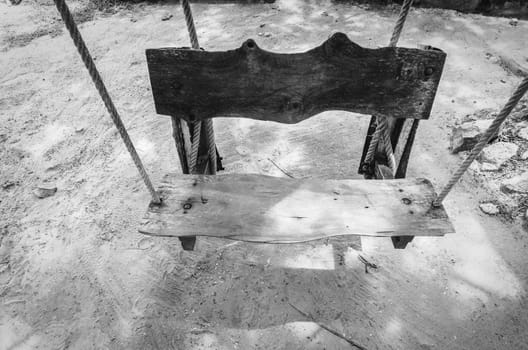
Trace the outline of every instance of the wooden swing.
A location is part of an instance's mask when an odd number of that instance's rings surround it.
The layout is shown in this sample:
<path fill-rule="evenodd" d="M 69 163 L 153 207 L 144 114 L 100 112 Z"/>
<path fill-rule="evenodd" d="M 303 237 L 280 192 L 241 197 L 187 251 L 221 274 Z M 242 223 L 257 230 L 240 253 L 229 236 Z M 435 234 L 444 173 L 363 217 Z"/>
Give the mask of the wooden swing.
<path fill-rule="evenodd" d="M 253 40 L 248 40 L 238 49 L 221 52 L 202 51 L 199 46 L 188 0 L 182 2 L 193 48 L 168 48 L 147 50 L 147 60 L 154 99 L 157 112 L 172 117 L 173 134 L 184 175 L 167 175 L 157 192 L 153 187 L 68 9 L 63 0 L 54 1 L 91 76 L 140 174 L 152 196 L 152 201 L 138 231 L 148 235 L 179 237 L 184 249 L 194 249 L 196 236 L 211 236 L 261 243 L 293 243 L 341 235 L 357 235 L 391 237 L 395 248 L 403 248 L 416 236 L 441 236 L 455 231 L 442 205 L 442 201 L 502 123 L 528 88 L 528 77 L 523 81 L 487 131 L 438 196 L 427 179 L 404 179 L 419 120 L 429 118 L 445 60 L 445 52 L 431 47 L 412 49 L 395 47 L 412 1 L 405 0 L 388 48 L 366 49 L 352 42 L 342 33 L 335 34 L 321 45 L 304 53 L 278 54 L 261 50 Z M 365 175 L 366 180 L 327 180 L 279 178 L 252 174 L 214 175 L 223 168 L 214 140 L 212 117 L 239 117 L 287 123 L 296 123 L 328 110 L 343 110 L 372 116 L 363 151 L 359 173 Z"/>
<path fill-rule="evenodd" d="M 438 49 L 411 49 L 397 48 L 365 49 L 352 42 L 344 34 L 336 33 L 320 46 L 305 53 L 279 54 L 264 51 L 252 40 L 247 40 L 239 49 L 222 52 L 170 48 L 147 50 L 147 60 L 157 113 L 172 116 L 176 141 L 183 171 L 198 174 L 208 171 L 209 152 L 206 131 L 201 132 L 202 151 L 194 171 L 189 164 L 195 125 L 202 120 L 218 117 L 241 117 L 285 123 L 297 123 L 323 111 L 342 110 L 387 118 L 391 117 L 398 121 L 428 119 L 446 55 Z M 151 204 L 139 230 L 145 234 L 161 236 L 214 236 L 254 242 L 283 243 L 300 242 L 337 235 L 389 236 L 408 241 L 402 237 L 441 235 L 454 232 L 443 207 L 430 207 L 435 195 L 430 182 L 420 179 L 393 180 L 389 171 L 383 180 L 302 180 L 255 175 L 168 175 L 159 189 L 163 204 Z M 413 140 L 407 134 L 408 151 L 398 159 L 404 172 Z M 383 165 L 383 158 L 376 159 L 374 166 Z M 394 131 L 393 139 L 397 143 L 399 135 Z M 217 171 L 222 166 L 216 162 Z"/>

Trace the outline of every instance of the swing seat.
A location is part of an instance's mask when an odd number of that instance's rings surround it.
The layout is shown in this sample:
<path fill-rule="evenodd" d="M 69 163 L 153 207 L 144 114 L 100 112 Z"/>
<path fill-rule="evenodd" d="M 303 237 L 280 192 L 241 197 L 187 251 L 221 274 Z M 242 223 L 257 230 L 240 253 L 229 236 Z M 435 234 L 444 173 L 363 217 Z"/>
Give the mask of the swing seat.
<path fill-rule="evenodd" d="M 166 176 L 160 187 L 161 205 L 151 204 L 145 217 L 140 225 L 139 231 L 146 235 L 175 237 L 196 236 L 212 236 L 257 243 L 295 243 L 342 235 L 384 236 L 442 236 L 454 230 L 443 207 L 431 207 L 435 194 L 431 183 L 424 179 L 364 180 L 327 180 L 282 178 L 252 174 L 206 175 L 170 175 Z"/>
<path fill-rule="evenodd" d="M 337 33 L 320 46 L 303 53 L 279 54 L 261 50 L 253 40 L 248 40 L 237 50 L 212 52 L 182 48 L 151 49 L 146 52 L 152 89 L 157 113 L 171 116 L 178 126 L 180 122 L 192 130 L 194 122 L 217 117 L 241 117 L 285 123 L 297 123 L 323 111 L 342 110 L 403 121 L 429 118 L 446 55 L 435 48 L 418 49 L 394 48 L 366 49 L 352 42 L 343 33 Z M 245 174 L 223 175 L 167 175 L 159 190 L 162 204 L 151 204 L 139 230 L 146 235 L 178 237 L 213 236 L 252 242 L 283 243 L 301 242 L 341 235 L 389 236 L 396 242 L 402 238 L 402 248 L 415 236 L 441 236 L 454 231 L 443 207 L 432 208 L 435 193 L 429 181 L 420 179 L 346 180 L 304 180 Z M 191 142 L 203 142 L 190 139 L 193 132 L 182 127 L 174 132 L 183 171 L 189 170 L 187 158 Z"/>

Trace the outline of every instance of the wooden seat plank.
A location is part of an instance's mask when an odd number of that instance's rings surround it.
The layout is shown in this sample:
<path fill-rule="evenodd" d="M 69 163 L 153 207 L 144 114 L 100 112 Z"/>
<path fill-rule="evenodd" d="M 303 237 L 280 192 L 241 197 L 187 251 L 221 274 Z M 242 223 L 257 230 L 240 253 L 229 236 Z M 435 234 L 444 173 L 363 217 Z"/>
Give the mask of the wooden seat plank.
<path fill-rule="evenodd" d="M 330 180 L 282 178 L 251 174 L 232 174 L 212 176 L 188 175 L 167 175 L 159 190 L 163 200 L 163 205 L 151 204 L 140 226 L 139 232 L 149 235 L 182 237 L 187 236 L 212 236 L 252 242 L 279 243 L 295 243 L 342 235 L 389 236 L 441 236 L 454 230 L 443 207 L 432 209 L 431 204 L 435 194 L 430 181 L 422 179 L 370 180 Z"/>
<path fill-rule="evenodd" d="M 344 33 L 336 33 L 321 45 L 304 53 L 274 53 L 260 49 L 252 39 L 248 40 L 238 49 L 226 51 L 208 51 L 174 48 L 148 49 L 146 53 L 151 84 L 157 113 L 178 116 L 191 122 L 214 117 L 238 117 L 289 123 L 296 123 L 322 112 L 330 110 L 342 110 L 364 114 L 398 118 L 428 119 L 442 72 L 446 54 L 438 49 L 417 49 L 388 47 L 376 49 L 363 48 L 349 40 Z"/>

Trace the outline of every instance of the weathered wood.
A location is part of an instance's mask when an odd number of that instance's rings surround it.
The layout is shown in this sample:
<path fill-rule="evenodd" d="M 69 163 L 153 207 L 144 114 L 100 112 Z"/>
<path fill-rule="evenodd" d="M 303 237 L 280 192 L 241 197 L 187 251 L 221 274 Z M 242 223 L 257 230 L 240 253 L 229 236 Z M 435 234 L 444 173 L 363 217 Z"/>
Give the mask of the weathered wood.
<path fill-rule="evenodd" d="M 417 128 L 420 121 L 419 119 L 412 120 L 404 119 L 391 119 L 396 122 L 391 126 L 392 130 L 391 135 L 391 145 L 394 149 L 394 153 L 396 158 L 397 166 L 396 174 L 393 174 L 390 168 L 383 163 L 378 162 L 374 162 L 374 178 L 380 180 L 400 179 L 405 177 L 409 158 Z M 394 248 L 399 249 L 405 249 L 408 243 L 409 243 L 413 240 L 414 236 L 392 236 L 391 238 Z M 402 138 L 402 132 L 405 133 Z M 407 128 L 403 129 L 405 125 Z"/>
<path fill-rule="evenodd" d="M 192 135 L 194 135 L 194 125 L 190 124 L 190 125 L 185 121 L 172 115 L 173 136 L 175 140 L 177 150 L 179 155 L 181 167 L 184 174 L 189 174 L 190 171 L 188 163 L 188 159 L 191 153 L 192 142 L 194 142 Z M 223 170 L 221 158 L 217 149 L 216 148 L 217 158 L 216 164 L 212 165 L 209 161 L 207 141 L 206 138 L 205 129 L 202 127 L 200 135 L 197 166 L 196 170 L 193 174 L 211 174 L 210 166 L 216 166 L 218 170 Z M 188 236 L 184 237 L 179 237 L 184 250 L 194 250 L 196 242 L 196 236 Z"/>
<path fill-rule="evenodd" d="M 397 48 L 366 49 L 352 42 L 343 33 L 336 33 L 320 46 L 304 53 L 282 54 L 268 52 L 259 48 L 253 40 L 248 40 L 238 49 L 220 52 L 211 52 L 179 48 L 150 49 L 146 51 L 151 83 L 157 112 L 161 114 L 181 116 L 189 121 L 218 117 L 242 117 L 286 123 L 296 123 L 327 110 L 340 110 L 400 118 L 428 119 L 445 60 L 445 54 L 439 50 L 428 50 Z"/>
<path fill-rule="evenodd" d="M 163 205 L 151 205 L 139 229 L 141 233 L 158 236 L 180 236 L 199 235 L 220 237 L 253 242 L 282 243 L 302 242 L 339 235 L 396 236 L 438 236 L 455 232 L 443 208 L 430 208 L 435 194 L 429 181 L 421 179 L 383 180 L 305 180 L 246 174 L 247 175 L 187 176 L 170 175 L 165 178 L 160 189 Z"/>
<path fill-rule="evenodd" d="M 396 178 L 404 178 L 406 173 L 409 158 L 418 124 L 419 119 L 414 117 L 414 121 L 399 118 L 397 119 L 391 118 L 388 121 L 392 144 L 397 164 Z M 383 164 L 387 165 L 384 147 L 379 145 L 374 158 L 374 162 L 370 164 L 365 163 L 366 154 L 376 128 L 376 116 L 372 116 L 369 125 L 367 136 L 364 145 L 358 173 L 363 175 L 367 178 L 375 177 L 375 173 L 382 174 L 376 166 L 379 161 Z M 418 45 L 418 49 L 433 52 L 442 52 L 438 49 L 427 45 Z M 407 130 L 409 126 L 410 132 L 404 134 L 405 139 L 401 140 L 402 129 Z"/>
<path fill-rule="evenodd" d="M 392 236 L 391 238 L 393 245 L 395 249 L 405 249 L 410 242 L 414 239 L 414 236 Z"/>
<path fill-rule="evenodd" d="M 188 161 L 187 154 L 190 154 L 190 141 L 188 129 L 187 125 L 183 125 L 184 121 L 174 116 L 171 116 L 172 125 L 173 131 L 173 136 L 179 158 L 181 168 L 183 174 L 189 174 L 189 166 Z"/>
<path fill-rule="evenodd" d="M 367 163 L 365 161 L 368 150 L 377 126 L 376 119 L 375 117 L 371 117 L 367 131 L 367 134 L 364 143 L 363 147 L 362 154 L 359 165 L 358 174 L 362 174 L 366 179 L 370 179 L 373 177 L 374 173 L 375 162 Z"/>
<path fill-rule="evenodd" d="M 191 143 L 192 145 L 191 137 L 187 123 L 187 122 L 175 116 L 171 116 L 173 131 L 173 136 L 178 154 L 183 175 L 184 174 L 189 174 L 190 172 L 188 160 L 188 156 L 191 152 Z M 196 236 L 189 236 L 187 237 L 178 237 L 184 250 L 190 251 L 194 250 L 196 242 Z"/>
<path fill-rule="evenodd" d="M 396 173 L 394 178 L 405 178 L 408 165 L 412 148 L 420 120 L 413 120 L 410 126 L 409 131 L 406 136 L 405 142 L 402 148 L 401 155 L 398 155 L 398 165 Z"/>
<path fill-rule="evenodd" d="M 394 178 L 405 178 L 409 161 L 417 130 L 420 121 L 418 118 L 413 120 L 396 120 L 391 127 L 391 139 L 397 163 L 397 168 Z M 395 246 L 395 248 L 398 244 L 404 247 L 409 241 L 402 239 L 400 240 L 392 239 Z M 439 50 L 428 45 L 418 45 L 419 49 L 431 51 L 437 51 Z"/>

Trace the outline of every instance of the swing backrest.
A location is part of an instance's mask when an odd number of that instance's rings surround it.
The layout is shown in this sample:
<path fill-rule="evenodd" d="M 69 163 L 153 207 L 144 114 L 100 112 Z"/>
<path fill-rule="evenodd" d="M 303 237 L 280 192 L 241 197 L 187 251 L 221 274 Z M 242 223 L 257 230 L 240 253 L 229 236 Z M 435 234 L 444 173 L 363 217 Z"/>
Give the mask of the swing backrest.
<path fill-rule="evenodd" d="M 322 112 L 330 110 L 342 110 L 364 114 L 400 118 L 428 119 L 442 72 L 446 54 L 441 51 L 430 47 L 423 49 L 393 48 L 366 49 L 350 41 L 345 34 L 336 33 L 321 45 L 304 53 L 286 54 L 272 53 L 261 49 L 250 38 L 239 49 L 215 52 L 177 48 L 150 49 L 146 51 L 151 84 L 157 113 L 179 117 L 191 122 L 213 117 L 241 117 L 285 123 L 296 123 Z"/>

